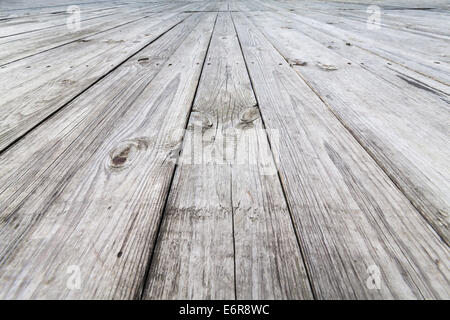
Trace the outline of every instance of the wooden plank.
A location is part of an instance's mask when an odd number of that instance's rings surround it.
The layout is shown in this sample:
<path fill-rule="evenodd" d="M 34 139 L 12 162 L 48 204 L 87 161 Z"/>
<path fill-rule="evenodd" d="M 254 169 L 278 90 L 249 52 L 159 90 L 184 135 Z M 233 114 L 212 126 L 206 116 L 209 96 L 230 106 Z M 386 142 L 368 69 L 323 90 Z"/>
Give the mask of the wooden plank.
<path fill-rule="evenodd" d="M 176 27 L 75 100 L 69 106 L 33 131 L 1 156 L 0 227 L 0 293 L 2 298 L 135 298 L 140 296 L 150 253 L 156 236 L 157 228 L 174 169 L 170 156 L 180 145 L 182 138 L 180 132 L 185 126 L 212 31 L 215 14 L 195 15 Z M 79 290 L 73 279 L 80 270 Z"/>
<path fill-rule="evenodd" d="M 306 299 L 312 297 L 300 251 L 267 140 L 239 45 L 229 13 L 221 13 L 218 18 L 188 125 L 188 132 L 185 136 L 183 150 L 169 196 L 149 275 L 145 299 Z"/>
<path fill-rule="evenodd" d="M 69 4 L 52 4 L 47 2 L 45 5 L 41 6 L 31 5 L 31 7 L 27 1 L 28 5 L 14 6 L 18 2 L 14 0 L 14 1 L 6 4 L 3 0 L 0 4 L 0 17 L 7 19 L 12 19 L 28 17 L 30 18 L 42 15 L 57 15 L 65 12 Z M 88 3 L 80 3 L 80 1 L 77 1 L 77 5 L 84 11 L 94 10 L 99 9 L 110 7 L 116 7 L 123 6 L 128 5 L 122 1 L 107 1 L 109 2 L 101 1 L 99 2 L 91 1 Z"/>
<path fill-rule="evenodd" d="M 83 42 L 76 42 L 45 53 L 21 60 L 0 69 L 0 85 L 2 93 L 2 108 L 0 112 L 0 150 L 4 149 L 47 117 L 59 109 L 127 59 L 185 18 L 188 14 L 165 13 L 153 15 L 149 17 L 92 37 L 85 38 Z"/>
<path fill-rule="evenodd" d="M 326 48 L 335 52 L 347 59 L 353 64 L 358 64 L 363 68 L 367 70 L 388 82 L 405 84 L 405 81 L 399 81 L 401 76 L 413 79 L 423 90 L 417 90 L 418 87 L 410 84 L 410 86 L 399 85 L 402 90 L 407 90 L 408 94 L 416 95 L 427 95 L 431 97 L 439 97 L 442 101 L 447 101 L 450 91 L 450 87 L 446 85 L 390 61 L 384 58 L 353 45 L 351 42 L 341 40 L 322 31 L 311 27 L 303 23 L 291 21 L 287 22 L 284 15 L 281 17 L 277 15 L 270 15 L 277 24 L 286 34 L 289 30 L 294 29 L 325 46 Z M 408 90 L 410 88 L 415 90 Z"/>
<path fill-rule="evenodd" d="M 300 239 L 314 292 L 318 298 L 381 298 L 385 299 L 414 298 L 449 298 L 449 249 L 428 225 L 416 210 L 340 122 L 254 26 L 241 14 L 232 13 L 266 128 L 279 130 L 282 139 L 275 143 L 270 129 L 268 133 L 272 149 L 280 158 L 279 165 L 281 179 Z M 368 273 L 374 270 L 380 271 L 380 288 L 372 286 L 372 279 Z"/>
<path fill-rule="evenodd" d="M 364 37 L 389 44 L 393 40 L 399 41 L 399 44 L 391 44 L 391 46 L 403 49 L 401 45 L 410 44 L 410 49 L 419 52 L 423 55 L 430 54 L 430 52 L 425 50 L 426 46 L 423 46 L 424 40 L 428 46 L 433 48 L 433 55 L 439 51 L 444 52 L 443 44 L 449 40 L 449 33 L 444 31 L 450 28 L 450 23 L 446 20 L 441 18 L 438 12 L 436 15 L 430 12 L 426 19 L 422 18 L 421 21 L 433 21 L 434 15 L 439 23 L 434 29 L 427 28 L 425 32 L 421 32 L 413 29 L 411 23 L 399 23 L 399 19 L 395 19 L 393 24 L 387 15 L 386 17 L 386 11 L 380 8 L 380 19 L 378 24 L 379 28 L 367 29 L 367 21 L 371 14 L 366 11 L 368 7 L 365 7 L 363 12 L 352 10 L 350 14 L 345 10 L 345 14 L 330 12 L 325 8 L 322 10 L 310 10 L 304 15 L 322 21 L 323 17 L 337 27 L 353 32 L 364 31 Z M 433 32 L 438 25 L 441 29 L 441 33 L 436 33 Z M 359 13 L 357 16 L 355 12 Z"/>
<path fill-rule="evenodd" d="M 413 10 L 401 10 L 401 14 L 398 14 L 399 10 L 389 10 L 389 8 L 380 8 L 382 15 L 380 21 L 380 26 L 394 29 L 413 33 L 435 38 L 449 40 L 449 33 L 445 30 L 450 28 L 448 12 Z M 364 23 L 367 23 L 367 19 L 370 15 L 367 11 L 368 6 L 364 5 L 360 10 L 337 10 L 337 12 L 332 12 L 332 16 L 340 17 L 340 16 Z M 327 8 L 319 8 L 318 12 L 325 13 L 331 13 Z"/>
<path fill-rule="evenodd" d="M 367 25 L 357 21 L 351 21 L 341 17 L 336 24 L 333 16 L 316 13 L 310 12 L 292 13 L 286 13 L 292 20 L 299 21 L 319 30 L 321 30 L 338 39 L 349 42 L 355 45 L 429 77 L 447 85 L 450 85 L 450 61 L 447 54 L 448 41 L 428 37 L 409 33 L 398 30 L 390 30 L 386 28 L 368 30 Z"/>
<path fill-rule="evenodd" d="M 219 1 L 217 2 L 218 6 L 218 10 L 221 11 L 229 11 L 230 9 L 230 3 L 231 1 L 226 0 L 224 1 Z"/>
<path fill-rule="evenodd" d="M 448 95 L 450 90 L 449 86 L 438 82 L 377 55 L 355 46 L 344 38 L 340 39 L 322 30 L 310 26 L 298 20 L 294 20 L 295 15 L 289 14 L 282 10 L 276 12 L 284 16 L 277 19 L 281 26 L 284 22 L 283 29 L 296 29 L 325 45 L 326 47 L 335 51 L 349 59 L 359 63 L 365 68 L 369 68 L 373 74 L 375 73 L 382 77 L 386 75 L 393 74 L 392 70 L 397 74 L 404 74 L 414 78 L 423 85 L 429 88 L 437 94 L 441 92 Z M 360 11 L 360 6 L 364 7 L 364 13 L 368 5 L 344 3 L 344 5 L 337 3 L 326 2 L 326 8 L 331 11 L 330 7 L 337 6 L 335 10 L 342 14 L 349 14 Z M 308 3 L 307 10 L 311 7 L 315 9 L 323 7 L 324 3 Z M 296 8 L 296 15 L 301 14 L 306 8 L 297 8 L 292 2 L 288 8 Z M 431 24 L 433 22 L 437 27 L 442 25 L 442 19 L 434 22 L 429 19 Z M 339 23 L 337 16 L 336 20 L 330 19 L 326 24 L 332 24 Z M 383 8 L 383 20 L 386 13 L 387 9 Z M 397 16 L 402 17 L 405 10 L 401 10 L 402 14 Z M 359 9 L 351 9 L 354 5 Z M 411 10 L 414 12 L 422 12 L 419 10 Z M 434 17 L 439 12 L 433 12 Z M 257 16 L 257 13 L 251 16 Z M 391 81 L 391 78 L 385 81 Z M 391 10 L 395 12 L 399 10 Z"/>
<path fill-rule="evenodd" d="M 0 38 L 4 38 L 10 36 L 46 29 L 59 26 L 66 26 L 69 15 L 66 11 L 62 11 L 55 14 L 40 15 L 33 17 L 24 16 L 20 18 L 10 19 L 0 23 Z M 110 8 L 86 11 L 81 11 L 80 18 L 80 24 L 84 21 L 95 19 L 110 15 L 115 13 L 119 13 L 121 9 L 116 7 Z"/>
<path fill-rule="evenodd" d="M 51 7 L 50 13 L 40 8 L 36 13 L 18 16 L 6 17 L 0 20 L 0 37 L 5 37 L 30 32 L 34 32 L 53 27 L 60 26 L 66 26 L 70 13 L 67 11 L 70 5 L 76 5 L 80 10 L 81 25 L 86 20 L 96 19 L 110 14 L 115 14 L 126 11 L 130 12 L 137 9 L 149 13 L 159 12 L 163 11 L 166 12 L 184 7 L 189 7 L 189 4 L 182 4 L 169 2 L 153 3 L 118 3 L 115 5 L 105 1 L 103 4 L 90 4 L 70 3 L 64 6 L 55 8 Z"/>
<path fill-rule="evenodd" d="M 196 9 L 200 6 L 196 3 L 170 3 L 162 6 L 158 6 L 156 11 L 154 6 L 145 6 L 141 9 L 140 5 L 127 6 L 119 12 L 112 15 L 108 15 L 94 19 L 87 19 L 87 21 L 81 21 L 80 30 L 69 30 L 66 24 L 29 33 L 21 33 L 17 35 L 4 38 L 0 38 L 0 43 L 4 48 L 0 53 L 0 68 L 15 61 L 78 41 L 83 41 L 85 38 L 103 33 L 139 20 L 152 16 L 154 12 L 161 12 L 166 14 Z"/>
<path fill-rule="evenodd" d="M 448 95 L 421 83 L 417 78 L 380 69 L 383 75 L 374 74 L 364 68 L 366 63 L 359 65 L 361 56 L 371 56 L 368 52 L 344 44 L 332 43 L 332 38 L 323 39 L 322 44 L 316 41 L 324 36 L 306 26 L 287 26 L 282 16 L 273 13 L 253 18 L 275 46 L 299 73 L 351 132 L 446 242 L 450 243 L 449 225 L 450 199 L 450 151 L 447 147 L 450 136 L 450 116 L 448 106 Z M 377 65 L 384 64 L 378 56 L 363 60 L 378 61 Z M 318 66 L 333 66 L 336 70 L 327 71 Z M 334 47 L 346 47 L 336 53 Z M 294 43 L 291 39 L 299 39 Z M 423 90 L 417 90 L 421 85 Z"/>
<path fill-rule="evenodd" d="M 80 25 L 80 30 L 74 31 L 69 30 L 66 25 L 42 30 L 36 32 L 17 35 L 0 39 L 0 44 L 4 49 L 0 53 L 0 67 L 27 57 L 34 55 L 78 41 L 90 36 L 96 35 L 143 19 L 151 14 L 139 9 L 124 9 L 115 16 L 108 16 L 97 19 L 85 21 Z"/>

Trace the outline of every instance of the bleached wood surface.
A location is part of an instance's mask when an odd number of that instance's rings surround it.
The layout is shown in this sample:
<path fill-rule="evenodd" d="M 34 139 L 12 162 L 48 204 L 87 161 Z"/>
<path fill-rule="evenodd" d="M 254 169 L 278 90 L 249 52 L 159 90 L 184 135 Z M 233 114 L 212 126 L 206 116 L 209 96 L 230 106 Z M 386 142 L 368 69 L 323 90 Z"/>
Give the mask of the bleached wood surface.
<path fill-rule="evenodd" d="M 0 293 L 0 298 L 201 299 L 450 299 L 449 209 L 450 205 L 449 96 L 449 6 L 447 1 L 296 1 L 292 0 L 156 1 L 76 1 L 81 11 L 81 30 L 69 30 L 66 24 L 72 0 L 2 1 L 0 5 Z M 376 29 L 367 22 L 376 5 L 381 15 Z M 374 272 L 379 272 L 379 283 L 372 282 Z"/>
<path fill-rule="evenodd" d="M 215 299 L 308 299 L 313 298 L 281 185 L 278 179 L 250 81 L 231 17 L 230 13 L 220 13 L 218 18 L 188 125 L 188 133 L 185 137 L 183 152 L 168 200 L 157 247 L 152 260 L 146 298 Z"/>

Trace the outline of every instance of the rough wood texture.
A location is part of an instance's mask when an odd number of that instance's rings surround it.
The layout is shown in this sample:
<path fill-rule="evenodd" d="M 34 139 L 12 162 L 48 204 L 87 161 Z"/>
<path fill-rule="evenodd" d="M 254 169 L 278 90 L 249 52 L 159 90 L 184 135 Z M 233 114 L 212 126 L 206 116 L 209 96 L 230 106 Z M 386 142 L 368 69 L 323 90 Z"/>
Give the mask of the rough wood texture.
<path fill-rule="evenodd" d="M 301 240 L 305 254 L 305 259 L 313 281 L 312 285 L 319 298 L 441 298 L 449 296 L 448 267 L 449 252 L 447 248 L 425 222 L 417 211 L 324 104 L 309 88 L 263 35 L 240 13 L 233 15 L 259 103 L 267 128 L 277 128 L 284 139 L 271 145 L 280 158 L 280 174 Z M 378 291 L 366 286 L 366 271 L 372 265 L 376 265 L 383 276 L 384 285 Z M 418 270 L 425 269 L 429 272 L 425 275 Z M 269 130 L 269 140 L 273 139 Z"/>
<path fill-rule="evenodd" d="M 450 61 L 448 57 L 450 7 L 447 0 L 181 0 L 121 1 L 89 0 L 0 0 L 0 247 L 0 298 L 17 299 L 73 298 L 120 299 L 450 299 L 449 196 Z M 68 6 L 75 4 L 81 9 L 81 30 L 67 28 Z M 367 23 L 375 7 L 381 14 L 375 29 Z"/>
<path fill-rule="evenodd" d="M 52 28 L 58 26 L 65 26 L 67 23 L 67 19 L 70 14 L 65 11 L 60 11 L 47 14 L 43 14 L 33 17 L 28 16 L 15 18 L 3 19 L 0 22 L 0 38 L 3 38 L 16 35 Z M 83 15 L 79 17 L 81 22 L 113 15 L 121 11 L 118 7 L 112 7 L 108 8 L 104 8 L 87 10 L 83 10 Z"/>
<path fill-rule="evenodd" d="M 0 70 L 0 83 L 3 100 L 2 108 L 0 112 L 0 150 L 4 149 L 51 114 L 59 109 L 130 57 L 188 16 L 187 14 L 169 13 L 171 14 L 157 14 L 95 36 L 85 38 L 81 41 L 69 44 L 13 63 Z M 21 76 L 24 71 L 28 74 L 27 79 Z"/>
<path fill-rule="evenodd" d="M 450 213 L 450 151 L 447 147 L 450 119 L 447 96 L 444 92 L 422 83 L 417 76 L 383 70 L 383 75 L 374 74 L 365 68 L 365 63 L 360 64 L 360 57 L 363 53 L 359 48 L 349 49 L 351 43 L 335 43 L 331 37 L 319 44 L 315 39 L 321 38 L 321 34 L 303 25 L 287 24 L 277 15 L 268 14 L 256 18 L 257 24 L 265 33 L 292 66 L 332 110 L 348 129 L 407 196 L 448 244 L 450 240 L 448 211 Z M 377 56 L 371 55 L 364 51 L 364 57 L 373 56 L 372 60 L 382 60 Z M 335 53 L 334 47 L 347 47 Z M 298 39 L 295 43 L 290 39 Z M 346 88 L 352 88 L 351 93 Z"/>
<path fill-rule="evenodd" d="M 379 23 L 373 28 L 368 29 L 368 20 L 371 14 L 367 12 L 369 4 L 360 4 L 356 7 L 366 12 L 364 21 L 349 19 L 345 16 L 336 17 L 336 11 L 330 9 L 327 5 L 312 9 L 307 5 L 306 9 L 293 2 L 288 12 L 295 12 L 297 19 L 317 29 L 329 33 L 338 39 L 343 39 L 361 47 L 370 52 L 377 54 L 394 62 L 405 66 L 421 73 L 445 84 L 450 85 L 450 62 L 448 54 L 448 32 L 446 37 L 431 37 L 427 35 L 413 33 L 399 29 L 395 30 L 383 27 L 384 17 L 384 12 L 390 10 L 382 5 L 377 6 L 380 13 Z M 442 19 L 440 25 L 438 20 L 436 25 L 447 30 L 450 25 L 447 21 L 450 16 L 448 10 L 441 10 L 447 19 L 446 23 Z M 263 0 L 273 9 L 278 7 L 277 2 L 270 0 Z M 429 19 L 435 19 L 433 14 Z"/>
<path fill-rule="evenodd" d="M 139 297 L 148 260 L 174 167 L 170 157 L 180 143 L 187 118 L 214 22 L 215 13 L 196 15 L 172 31 L 92 88 L 89 95 L 82 96 L 60 113 L 2 155 L 2 186 L 14 185 L 10 188 L 2 188 L 0 276 L 2 298 L 126 298 Z M 72 265 L 80 266 L 82 281 L 81 290 L 69 290 L 66 285 L 68 268 Z M 43 141 L 41 132 L 52 134 Z M 200 20 L 199 24 L 191 31 L 193 25 Z"/>
<path fill-rule="evenodd" d="M 146 298 L 181 299 L 307 299 L 312 297 L 296 237 L 260 117 L 230 14 L 219 14 L 188 126 L 189 133 L 185 137 L 184 148 L 169 197 L 149 276 Z"/>

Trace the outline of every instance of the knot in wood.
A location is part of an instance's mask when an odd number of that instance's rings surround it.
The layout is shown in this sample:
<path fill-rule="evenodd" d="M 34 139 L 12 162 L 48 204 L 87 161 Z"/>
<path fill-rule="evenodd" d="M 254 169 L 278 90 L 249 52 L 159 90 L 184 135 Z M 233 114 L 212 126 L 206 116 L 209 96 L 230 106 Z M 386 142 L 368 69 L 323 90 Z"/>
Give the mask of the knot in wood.
<path fill-rule="evenodd" d="M 147 139 L 143 138 L 136 138 L 132 139 L 126 140 L 120 143 L 117 147 L 110 151 L 109 156 L 109 162 L 108 167 L 113 170 L 120 170 L 131 165 L 131 162 L 136 158 L 137 154 L 140 150 L 146 150 L 148 147 L 148 143 Z"/>

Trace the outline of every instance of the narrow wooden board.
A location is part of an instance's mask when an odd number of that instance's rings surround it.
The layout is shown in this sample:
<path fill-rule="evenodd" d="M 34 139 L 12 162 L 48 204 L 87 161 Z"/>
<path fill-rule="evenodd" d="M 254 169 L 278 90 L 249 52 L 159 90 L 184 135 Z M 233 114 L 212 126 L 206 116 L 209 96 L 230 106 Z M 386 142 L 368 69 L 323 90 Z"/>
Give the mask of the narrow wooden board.
<path fill-rule="evenodd" d="M 182 153 L 169 196 L 149 275 L 145 299 L 308 299 L 312 297 L 300 250 L 263 126 L 231 18 L 229 13 L 221 13 L 218 18 L 198 89 L 184 142 Z"/>
<path fill-rule="evenodd" d="M 270 129 L 268 131 L 272 149 L 279 158 L 280 176 L 301 242 L 313 289 L 317 297 L 322 299 L 339 298 L 381 298 L 385 299 L 402 298 L 449 298 L 449 252 L 447 247 L 386 175 L 326 106 L 243 14 L 232 13 L 265 124 L 267 128 L 278 130 L 282 139 L 275 143 Z M 374 270 L 379 272 L 380 285 L 379 289 L 372 283 Z"/>
<path fill-rule="evenodd" d="M 2 298 L 139 298 L 162 211 L 175 165 L 170 159 L 182 140 L 181 131 L 185 126 L 214 24 L 215 14 L 195 15 L 163 36 L 74 101 L 64 110 L 32 132 L 1 156 L 0 227 L 0 293 Z M 77 289 L 77 271 L 81 280 Z"/>

